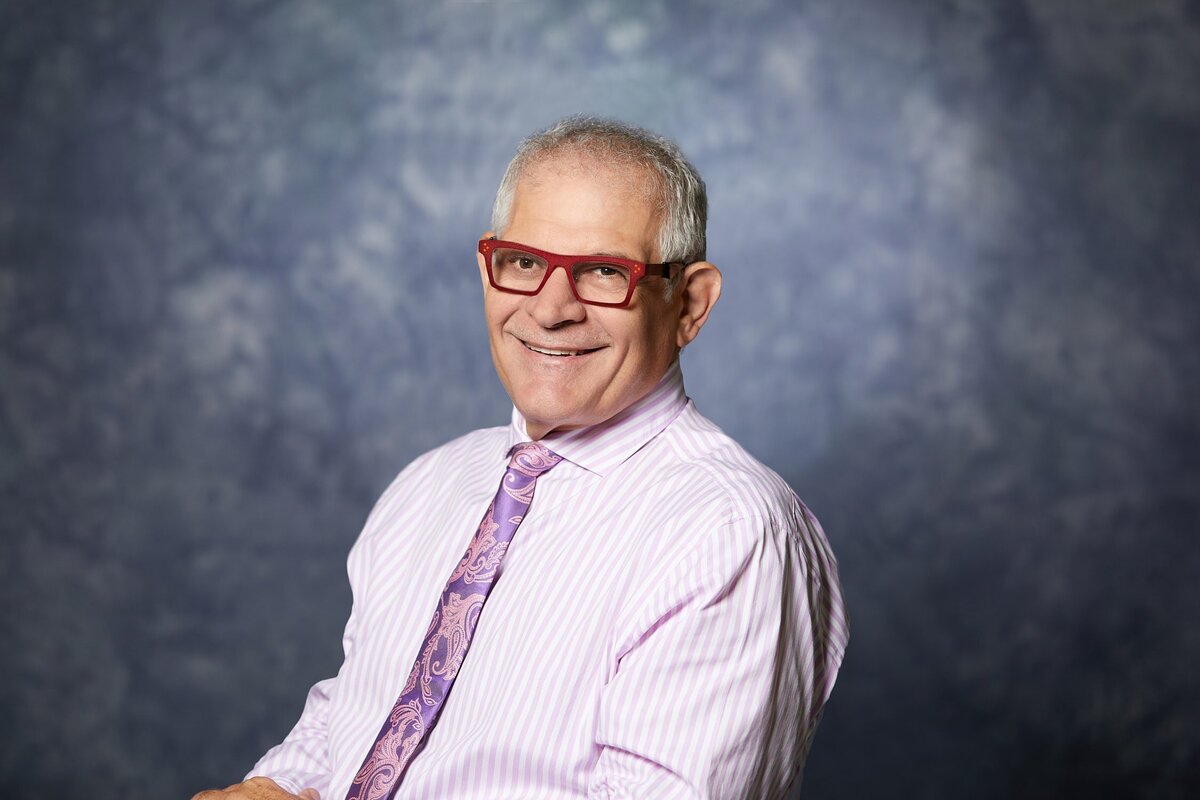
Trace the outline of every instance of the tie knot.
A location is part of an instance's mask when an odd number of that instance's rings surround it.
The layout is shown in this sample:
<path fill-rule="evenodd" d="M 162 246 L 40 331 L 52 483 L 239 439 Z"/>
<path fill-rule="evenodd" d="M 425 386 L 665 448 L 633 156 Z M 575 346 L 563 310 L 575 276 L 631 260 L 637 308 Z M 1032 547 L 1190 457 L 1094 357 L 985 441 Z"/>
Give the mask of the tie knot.
<path fill-rule="evenodd" d="M 536 478 L 559 463 L 563 458 L 541 444 L 534 442 L 525 442 L 513 446 L 509 467 L 530 477 Z"/>

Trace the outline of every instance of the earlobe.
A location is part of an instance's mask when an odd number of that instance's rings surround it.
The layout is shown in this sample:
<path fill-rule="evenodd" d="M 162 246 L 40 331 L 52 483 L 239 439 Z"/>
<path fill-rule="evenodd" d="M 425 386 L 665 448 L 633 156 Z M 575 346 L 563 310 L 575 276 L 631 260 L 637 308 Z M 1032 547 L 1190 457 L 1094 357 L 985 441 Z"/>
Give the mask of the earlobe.
<path fill-rule="evenodd" d="M 681 306 L 677 334 L 677 346 L 681 349 L 695 339 L 721 294 L 722 277 L 718 267 L 708 262 L 696 262 L 687 266 L 681 278 Z"/>

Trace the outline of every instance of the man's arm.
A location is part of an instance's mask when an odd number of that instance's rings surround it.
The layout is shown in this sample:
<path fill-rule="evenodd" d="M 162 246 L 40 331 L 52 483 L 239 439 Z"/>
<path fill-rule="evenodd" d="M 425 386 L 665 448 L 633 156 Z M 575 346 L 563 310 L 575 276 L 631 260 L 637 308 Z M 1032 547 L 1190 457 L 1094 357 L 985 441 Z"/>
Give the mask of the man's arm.
<path fill-rule="evenodd" d="M 309 691 L 301 717 L 283 742 L 269 750 L 257 763 L 244 782 L 230 786 L 223 790 L 211 790 L 198 793 L 191 800 L 289 800 L 294 797 L 303 800 L 320 800 L 322 792 L 328 793 L 330 770 L 328 754 L 328 718 L 331 693 L 336 685 L 336 678 L 319 681 Z M 345 644 L 349 648 L 351 627 L 348 623 Z"/>
<path fill-rule="evenodd" d="M 265 800 L 296 797 L 308 800 L 328 793 L 332 767 L 329 752 L 329 728 L 330 710 L 338 689 L 337 677 L 319 681 L 310 688 L 300 718 L 284 740 L 263 755 L 241 783 L 221 790 L 229 794 L 200 793 L 197 797 L 231 800 L 258 798 Z M 358 539 L 348 555 L 347 570 L 355 602 L 344 630 L 342 642 L 344 657 L 349 658 L 354 648 L 358 625 L 358 601 L 369 570 L 372 546 L 370 537 L 364 535 Z"/>
<path fill-rule="evenodd" d="M 257 776 L 270 778 L 288 791 L 298 794 L 303 787 L 327 793 L 331 770 L 328 745 L 328 730 L 329 710 L 332 694 L 336 689 L 336 677 L 316 683 L 309 691 L 301 717 L 285 739 L 266 753 L 248 774 L 247 779 Z"/>
<path fill-rule="evenodd" d="M 293 794 L 282 789 L 272 780 L 260 777 L 250 779 L 242 783 L 234 785 L 222 790 L 211 790 L 201 792 L 193 796 L 192 800 L 321 800 L 320 795 L 315 789 L 307 788 L 297 794 Z"/>
<path fill-rule="evenodd" d="M 791 521 L 783 525 L 757 520 L 737 520 L 708 536 L 621 626 L 628 636 L 621 647 L 617 669 L 602 696 L 597 742 L 603 749 L 589 787 L 589 798 L 768 798 L 781 796 L 801 769 L 814 730 L 843 656 L 846 632 L 835 565 L 816 520 L 798 503 Z"/>

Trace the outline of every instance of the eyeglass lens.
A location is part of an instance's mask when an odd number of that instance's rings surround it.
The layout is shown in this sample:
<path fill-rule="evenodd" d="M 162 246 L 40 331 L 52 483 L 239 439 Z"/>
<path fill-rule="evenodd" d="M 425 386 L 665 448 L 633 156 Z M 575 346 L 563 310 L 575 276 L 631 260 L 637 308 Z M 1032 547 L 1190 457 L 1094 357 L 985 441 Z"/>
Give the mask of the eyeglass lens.
<path fill-rule="evenodd" d="M 571 266 L 570 275 L 580 299 L 599 302 L 622 302 L 628 293 L 630 280 L 630 269 L 624 265 L 589 259 L 574 262 Z M 542 256 L 511 248 L 497 248 L 492 255 L 492 273 L 497 284 L 503 288 L 531 292 L 537 290 L 544 278 L 549 265 Z"/>

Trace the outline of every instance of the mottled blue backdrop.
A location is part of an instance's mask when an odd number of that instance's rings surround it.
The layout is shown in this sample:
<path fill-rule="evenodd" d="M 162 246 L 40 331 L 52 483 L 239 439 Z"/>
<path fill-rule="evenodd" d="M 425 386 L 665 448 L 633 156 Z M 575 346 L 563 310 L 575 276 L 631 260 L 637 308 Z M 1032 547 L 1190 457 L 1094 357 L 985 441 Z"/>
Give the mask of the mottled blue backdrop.
<path fill-rule="evenodd" d="M 809 761 L 805 798 L 1193 798 L 1200 783 L 1200 546 L 1200 222 L 1200 4 L 1193 0 L 863 0 L 703 2 L 393 2 L 102 0 L 84 4 L 7 0 L 0 7 L 0 790 L 3 798 L 172 798 L 237 779 L 296 719 L 308 684 L 335 671 L 349 598 L 343 559 L 378 492 L 415 455 L 469 429 L 506 422 L 509 406 L 489 362 L 473 251 L 505 162 L 521 136 L 572 111 L 615 115 L 676 137 L 706 177 L 711 193 L 710 256 L 726 273 L 726 295 L 684 363 L 689 391 L 701 409 L 792 482 L 825 523 L 840 560 L 853 623 L 850 652 Z"/>

